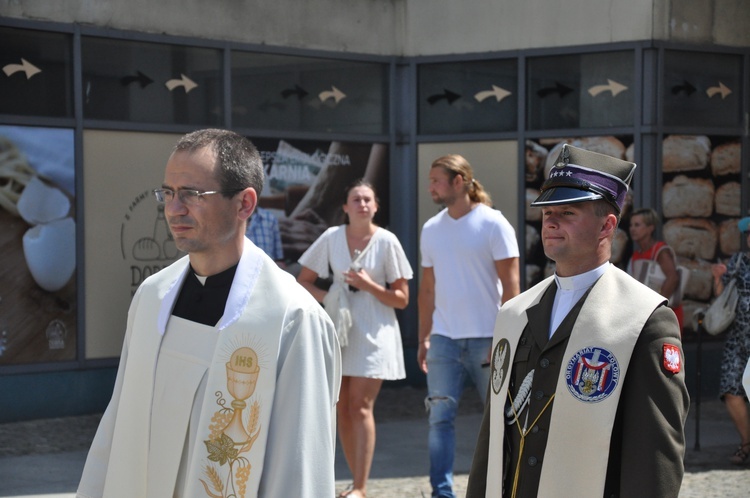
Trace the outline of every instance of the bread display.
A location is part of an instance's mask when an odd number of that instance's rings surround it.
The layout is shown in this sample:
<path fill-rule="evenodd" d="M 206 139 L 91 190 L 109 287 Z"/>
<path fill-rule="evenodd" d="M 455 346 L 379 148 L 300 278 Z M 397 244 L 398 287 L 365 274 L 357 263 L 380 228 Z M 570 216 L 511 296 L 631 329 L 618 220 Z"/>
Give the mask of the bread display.
<path fill-rule="evenodd" d="M 670 182 L 665 183 L 662 192 L 663 217 L 668 218 L 673 218 L 690 216 L 704 218 L 709 217 L 713 214 L 714 194 L 714 185 L 711 180 L 698 178 L 690 178 L 684 175 L 678 175 Z"/>
<path fill-rule="evenodd" d="M 716 214 L 727 216 L 739 217 L 741 213 L 741 183 L 734 181 L 730 181 L 716 188 L 714 201 Z"/>
<path fill-rule="evenodd" d="M 527 183 L 534 183 L 542 180 L 543 173 L 548 154 L 547 149 L 531 140 L 527 140 L 525 144 L 525 179 Z"/>
<path fill-rule="evenodd" d="M 670 135 L 664 139 L 662 149 L 663 160 L 662 165 L 662 171 L 665 173 L 703 170 L 708 166 L 711 152 L 711 143 L 709 137 L 703 136 Z"/>
<path fill-rule="evenodd" d="M 673 248 L 678 256 L 694 259 L 701 258 L 708 260 L 713 260 L 716 256 L 716 251 L 718 239 L 718 235 L 715 223 L 712 221 L 704 219 L 684 218 L 672 219 L 663 225 L 663 237 L 665 242 Z"/>
<path fill-rule="evenodd" d="M 735 218 L 722 221 L 719 225 L 719 244 L 720 252 L 725 255 L 733 254 L 741 250 L 741 235 L 737 225 L 738 219 Z"/>
<path fill-rule="evenodd" d="M 731 142 L 716 146 L 711 153 L 711 168 L 713 176 L 720 176 L 732 174 L 739 174 L 741 170 L 741 145 L 737 142 Z"/>
<path fill-rule="evenodd" d="M 527 222 L 541 222 L 542 218 L 542 213 L 541 208 L 537 207 L 531 207 L 530 204 L 540 195 L 540 191 L 538 189 L 528 188 L 526 190 L 526 205 L 525 218 Z"/>

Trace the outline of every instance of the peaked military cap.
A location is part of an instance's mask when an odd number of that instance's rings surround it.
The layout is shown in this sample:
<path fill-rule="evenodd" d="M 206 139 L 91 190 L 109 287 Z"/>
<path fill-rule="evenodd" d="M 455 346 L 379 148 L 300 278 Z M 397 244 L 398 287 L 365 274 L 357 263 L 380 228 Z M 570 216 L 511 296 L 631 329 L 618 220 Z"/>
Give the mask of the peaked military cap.
<path fill-rule="evenodd" d="M 541 188 L 541 195 L 530 205 L 535 207 L 566 204 L 603 199 L 615 207 L 618 213 L 622 211 L 629 185 L 637 164 L 606 155 L 578 148 L 570 145 L 564 144 L 559 156 L 550 172 L 549 177 L 543 184 Z"/>

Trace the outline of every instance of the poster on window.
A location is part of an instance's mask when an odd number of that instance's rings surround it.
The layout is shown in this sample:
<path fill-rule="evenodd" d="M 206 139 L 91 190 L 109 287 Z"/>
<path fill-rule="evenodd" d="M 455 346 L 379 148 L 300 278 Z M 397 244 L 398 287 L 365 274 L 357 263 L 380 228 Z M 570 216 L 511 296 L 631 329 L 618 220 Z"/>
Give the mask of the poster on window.
<path fill-rule="evenodd" d="M 0 251 L 3 261 L 0 270 L 0 366 L 75 360 L 77 339 L 75 177 L 74 158 L 74 135 L 71 129 L 0 126 Z"/>
<path fill-rule="evenodd" d="M 347 187 L 356 180 L 363 179 L 374 186 L 379 202 L 379 209 L 374 222 L 383 227 L 387 227 L 389 222 L 388 175 L 389 163 L 388 146 L 384 144 L 255 138 L 250 137 L 261 153 L 266 175 L 264 188 L 259 197 L 259 206 L 277 218 L 283 253 L 281 260 L 288 271 L 296 275 L 299 269 L 297 260 L 308 247 L 329 227 L 344 224 L 343 206 Z"/>

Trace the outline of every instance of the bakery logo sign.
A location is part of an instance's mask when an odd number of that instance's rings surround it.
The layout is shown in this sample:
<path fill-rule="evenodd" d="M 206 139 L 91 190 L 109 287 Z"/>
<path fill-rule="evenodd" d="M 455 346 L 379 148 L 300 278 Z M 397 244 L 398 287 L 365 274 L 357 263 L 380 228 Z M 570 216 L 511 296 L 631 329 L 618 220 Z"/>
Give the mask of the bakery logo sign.
<path fill-rule="evenodd" d="M 120 247 L 123 260 L 129 265 L 130 275 L 131 297 L 143 280 L 174 262 L 181 254 L 177 248 L 168 226 L 164 212 L 164 206 L 157 204 L 150 189 L 137 195 L 130 203 L 125 213 L 121 227 L 120 242 Z"/>

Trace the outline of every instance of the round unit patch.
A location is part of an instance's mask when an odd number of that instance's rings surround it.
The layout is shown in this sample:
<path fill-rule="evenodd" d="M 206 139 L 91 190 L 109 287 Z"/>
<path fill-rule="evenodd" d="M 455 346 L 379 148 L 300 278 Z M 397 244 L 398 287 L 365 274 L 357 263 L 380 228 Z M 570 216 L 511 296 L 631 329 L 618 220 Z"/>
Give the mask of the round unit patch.
<path fill-rule="evenodd" d="M 509 341 L 506 339 L 501 339 L 494 348 L 492 356 L 491 371 L 491 382 L 492 388 L 495 394 L 499 394 L 501 387 L 509 372 L 510 358 L 511 358 Z"/>
<path fill-rule="evenodd" d="M 585 347 L 577 352 L 568 362 L 565 375 L 568 389 L 574 397 L 585 402 L 599 402 L 608 397 L 616 388 L 619 380 L 620 370 L 618 361 L 610 351 L 599 347 Z"/>

